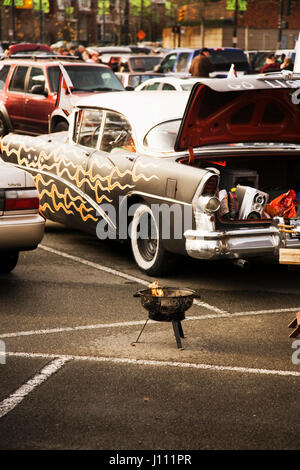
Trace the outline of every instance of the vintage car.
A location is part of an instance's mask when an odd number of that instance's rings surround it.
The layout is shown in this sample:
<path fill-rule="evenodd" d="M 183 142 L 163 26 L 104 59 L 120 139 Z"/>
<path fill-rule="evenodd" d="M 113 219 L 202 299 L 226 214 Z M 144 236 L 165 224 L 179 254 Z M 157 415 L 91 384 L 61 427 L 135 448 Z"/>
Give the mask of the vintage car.
<path fill-rule="evenodd" d="M 12 271 L 18 262 L 19 251 L 34 250 L 43 238 L 44 232 L 45 219 L 39 213 L 39 196 L 33 178 L 30 173 L 5 162 L 0 157 L 0 273 L 6 273 Z"/>
<path fill-rule="evenodd" d="M 133 256 L 140 269 L 149 275 L 162 275 L 170 265 L 174 254 L 183 254 L 203 260 L 229 259 L 237 262 L 267 255 L 277 261 L 280 247 L 300 248 L 300 238 L 297 195 L 300 188 L 300 77 L 279 73 L 231 79 L 202 79 L 188 92 L 182 91 L 109 93 L 87 97 L 77 103 L 71 114 L 69 131 L 33 137 L 12 133 L 1 138 L 2 159 L 29 170 L 34 177 L 39 190 L 43 214 L 48 218 L 94 234 L 100 239 L 130 240 Z"/>

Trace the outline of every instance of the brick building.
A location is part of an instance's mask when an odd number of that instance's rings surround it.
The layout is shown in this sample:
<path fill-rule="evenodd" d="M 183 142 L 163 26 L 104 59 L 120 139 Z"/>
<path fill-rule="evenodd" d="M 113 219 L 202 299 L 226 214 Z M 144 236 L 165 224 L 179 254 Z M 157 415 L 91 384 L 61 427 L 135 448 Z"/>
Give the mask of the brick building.
<path fill-rule="evenodd" d="M 280 48 L 293 48 L 300 30 L 300 0 L 294 0 L 253 0 L 240 2 L 247 7 L 246 11 L 239 11 L 236 18 L 237 30 L 237 47 L 249 50 L 254 49 L 275 50 L 280 44 Z M 185 47 L 229 47 L 233 46 L 234 26 L 234 11 L 226 8 L 230 3 L 235 4 L 235 0 L 214 0 L 204 1 L 183 6 L 184 18 L 180 23 L 182 32 L 180 36 L 180 46 Z M 178 45 L 178 38 L 170 28 L 164 30 L 163 39 L 163 47 L 173 47 Z M 281 27 L 279 32 L 280 5 L 282 4 Z"/>
<path fill-rule="evenodd" d="M 18 41 L 43 42 L 51 44 L 59 40 L 74 41 L 86 44 L 96 43 L 98 40 L 104 1 L 91 0 L 0 0 L 1 7 L 0 24 L 0 33 L 2 41 Z M 113 21 L 108 10 L 106 17 L 107 26 Z"/>
<path fill-rule="evenodd" d="M 51 44 L 59 40 L 72 41 L 85 44 L 113 43 L 118 44 L 124 43 L 125 36 L 130 42 L 136 42 L 137 38 L 136 34 L 142 26 L 147 34 L 145 41 L 156 41 L 162 38 L 164 47 L 177 47 L 179 37 L 172 32 L 179 6 L 183 8 L 184 18 L 180 23 L 182 27 L 179 44 L 184 47 L 209 46 L 213 47 L 232 46 L 234 27 L 234 11 L 226 8 L 235 4 L 235 0 L 198 0 L 197 2 L 184 5 L 184 0 L 0 0 L 0 40 L 5 41 L 24 41 L 43 42 Z M 300 30 L 300 0 L 290 0 L 290 12 L 286 12 L 288 0 L 238 0 L 241 7 L 248 6 L 245 10 L 239 11 L 237 15 L 237 46 L 246 49 L 277 49 L 279 38 L 278 26 L 280 5 L 283 7 L 280 40 L 282 48 L 292 48 Z M 126 24 L 126 3 L 129 11 Z M 141 10 L 143 5 L 145 15 L 143 20 Z M 125 26 L 128 30 L 128 34 L 124 36 Z"/>

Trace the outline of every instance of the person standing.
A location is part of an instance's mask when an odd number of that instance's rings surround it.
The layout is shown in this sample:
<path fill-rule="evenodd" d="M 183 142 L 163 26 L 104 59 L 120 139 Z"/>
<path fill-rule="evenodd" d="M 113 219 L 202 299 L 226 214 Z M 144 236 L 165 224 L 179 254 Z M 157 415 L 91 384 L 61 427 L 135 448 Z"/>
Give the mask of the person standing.
<path fill-rule="evenodd" d="M 192 61 L 191 65 L 189 69 L 189 73 L 194 77 L 208 77 L 211 72 L 215 71 L 215 66 L 210 60 L 210 53 L 208 48 L 202 48 L 200 52 Z"/>

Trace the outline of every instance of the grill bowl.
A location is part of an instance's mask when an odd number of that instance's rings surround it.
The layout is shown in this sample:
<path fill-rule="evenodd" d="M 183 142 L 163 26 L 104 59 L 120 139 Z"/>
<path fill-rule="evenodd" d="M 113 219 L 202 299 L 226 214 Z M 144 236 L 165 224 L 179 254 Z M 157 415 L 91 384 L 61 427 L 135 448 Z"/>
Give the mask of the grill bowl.
<path fill-rule="evenodd" d="M 156 296 L 152 294 L 152 290 L 151 288 L 139 290 L 133 297 L 140 297 L 142 306 L 149 312 L 149 318 L 158 321 L 165 321 L 180 320 L 184 319 L 184 313 L 192 306 L 194 298 L 200 298 L 200 295 L 194 290 L 185 288 L 167 287 L 158 287 L 164 291 L 164 296 Z"/>

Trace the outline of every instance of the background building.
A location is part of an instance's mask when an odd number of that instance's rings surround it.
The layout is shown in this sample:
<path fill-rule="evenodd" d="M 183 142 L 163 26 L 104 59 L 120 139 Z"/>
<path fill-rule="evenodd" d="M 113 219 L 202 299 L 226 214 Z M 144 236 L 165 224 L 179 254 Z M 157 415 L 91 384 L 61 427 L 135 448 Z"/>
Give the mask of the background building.
<path fill-rule="evenodd" d="M 1 9 L 0 20 L 0 41 L 31 41 L 52 44 L 60 40 L 82 43 L 86 45 L 123 44 L 136 43 L 140 41 L 153 42 L 161 41 L 164 47 L 182 46 L 187 47 L 198 47 L 207 46 L 214 47 L 235 46 L 250 50 L 259 49 L 293 48 L 300 29 L 300 0 L 200 0 L 196 1 L 178 0 L 0 0 Z M 171 32 L 178 29 L 178 25 L 182 34 Z"/>
<path fill-rule="evenodd" d="M 202 0 L 197 2 L 182 5 L 178 7 L 179 13 L 176 20 L 176 25 L 180 25 L 180 38 L 172 32 L 172 28 L 165 29 L 163 35 L 163 43 L 165 47 L 173 47 L 179 43 L 184 47 L 227 47 L 236 46 L 248 50 L 273 50 L 279 48 L 293 48 L 300 29 L 300 0 Z"/>

